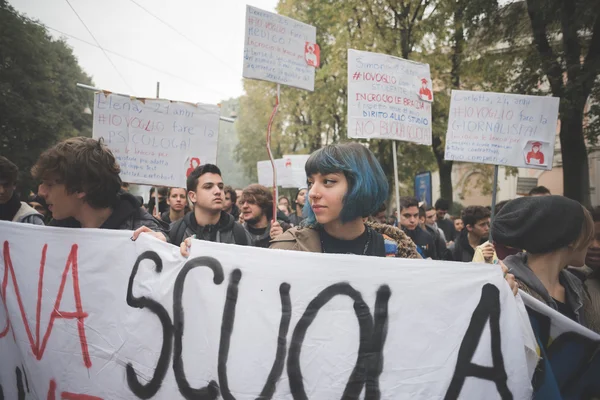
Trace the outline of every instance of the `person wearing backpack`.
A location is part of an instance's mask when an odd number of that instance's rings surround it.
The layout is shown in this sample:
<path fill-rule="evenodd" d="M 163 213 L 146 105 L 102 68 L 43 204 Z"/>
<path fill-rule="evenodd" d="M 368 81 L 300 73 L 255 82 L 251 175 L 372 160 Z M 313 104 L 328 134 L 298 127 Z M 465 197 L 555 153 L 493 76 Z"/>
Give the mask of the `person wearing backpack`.
<path fill-rule="evenodd" d="M 252 241 L 245 229 L 228 213 L 223 211 L 224 193 L 224 185 L 219 167 L 212 164 L 205 164 L 195 168 L 187 179 L 188 197 L 194 208 L 180 220 L 171 223 L 170 236 L 171 243 L 177 245 L 184 242 L 188 238 L 192 237 L 196 239 L 229 244 L 250 245 Z"/>

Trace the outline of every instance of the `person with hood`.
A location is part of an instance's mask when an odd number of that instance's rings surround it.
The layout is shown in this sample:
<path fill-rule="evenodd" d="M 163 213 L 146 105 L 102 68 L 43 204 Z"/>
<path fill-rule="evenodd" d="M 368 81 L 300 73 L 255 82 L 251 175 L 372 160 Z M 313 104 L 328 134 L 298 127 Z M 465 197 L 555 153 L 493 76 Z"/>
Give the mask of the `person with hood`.
<path fill-rule="evenodd" d="M 120 168 L 113 154 L 104 144 L 102 139 L 98 140 L 84 137 L 75 137 L 64 140 L 42 153 L 31 171 L 33 178 L 41 181 L 37 194 L 44 199 L 53 217 L 50 226 L 74 228 L 95 228 L 121 230 L 133 230 L 133 240 L 145 232 L 163 241 L 168 241 L 168 225 L 156 219 L 140 208 L 138 201 L 134 196 L 121 190 Z"/>
<path fill-rule="evenodd" d="M 295 212 L 289 216 L 290 223 L 294 226 L 298 226 L 304 221 L 303 212 L 304 207 L 306 202 L 306 198 L 307 188 L 303 187 L 305 188 L 300 188 L 296 196 L 295 203 Z"/>
<path fill-rule="evenodd" d="M 240 217 L 240 209 L 237 205 L 237 195 L 236 191 L 230 186 L 224 186 L 224 195 L 223 210 L 228 213 L 232 215 L 235 221 L 238 221 Z"/>
<path fill-rule="evenodd" d="M 480 206 L 469 206 L 463 210 L 461 218 L 464 223 L 464 228 L 456 239 L 452 255 L 454 260 L 460 262 L 472 262 L 474 257 L 476 248 L 486 243 L 489 235 L 490 225 L 490 212 L 486 207 Z M 485 258 L 494 258 L 494 253 L 493 246 L 487 246 L 486 247 L 484 253 Z M 487 250 L 491 247 L 492 254 Z"/>
<path fill-rule="evenodd" d="M 188 196 L 194 208 L 180 220 L 175 222 L 171 226 L 170 236 L 172 244 L 180 244 L 181 255 L 188 256 L 192 238 L 208 241 L 228 244 L 249 245 L 253 242 L 251 238 L 242 226 L 228 213 L 223 210 L 224 186 L 220 169 L 214 164 L 205 164 L 195 168 L 187 178 Z"/>
<path fill-rule="evenodd" d="M 252 238 L 252 244 L 256 247 L 268 248 L 272 237 L 273 237 L 272 227 L 275 226 L 280 233 L 282 233 L 291 227 L 286 221 L 282 220 L 278 212 L 277 217 L 278 221 L 273 221 L 273 197 L 270 190 L 263 186 L 258 184 L 253 184 L 244 189 L 241 200 L 242 206 L 242 217 L 244 221 L 244 227 L 249 233 Z"/>
<path fill-rule="evenodd" d="M 600 317 L 590 305 L 589 295 L 580 279 L 567 269 L 568 266 L 583 267 L 588 249 L 594 238 L 594 223 L 591 215 L 582 205 L 575 201 L 562 196 L 520 197 L 505 205 L 495 218 L 491 233 L 494 240 L 507 246 L 523 249 L 523 252 L 507 257 L 504 262 L 516 279 L 522 290 L 567 317 L 589 328 L 597 327 Z"/>
<path fill-rule="evenodd" d="M 5 157 L 0 156 L 0 220 L 6 221 L 26 223 L 38 225 L 44 225 L 44 216 L 37 211 L 25 202 L 21 202 L 16 191 L 16 185 L 18 178 L 18 167 Z"/>
<path fill-rule="evenodd" d="M 187 190 L 184 188 L 171 187 L 173 188 L 168 188 L 166 199 L 168 209 L 161 214 L 160 219 L 170 225 L 170 224 L 183 218 L 188 210 L 187 203 Z"/>
<path fill-rule="evenodd" d="M 329 145 L 313 153 L 308 160 L 305 167 L 308 183 L 308 201 L 305 207 L 307 218 L 302 227 L 294 227 L 284 233 L 278 232 L 276 225 L 271 232 L 273 239 L 270 249 L 278 249 L 327 253 L 349 254 L 384 257 L 391 256 L 410 258 L 420 258 L 415 245 L 402 231 L 395 227 L 364 221 L 364 219 L 373 214 L 388 197 L 388 183 L 382 168 L 371 151 L 357 142 L 335 145 Z"/>

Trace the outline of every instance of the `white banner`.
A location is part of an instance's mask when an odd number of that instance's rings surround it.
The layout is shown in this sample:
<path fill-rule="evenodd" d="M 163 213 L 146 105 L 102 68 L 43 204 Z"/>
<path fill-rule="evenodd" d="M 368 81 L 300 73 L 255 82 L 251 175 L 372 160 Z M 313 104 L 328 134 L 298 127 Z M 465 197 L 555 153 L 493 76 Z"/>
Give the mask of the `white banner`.
<path fill-rule="evenodd" d="M 315 67 L 318 67 L 319 51 L 316 45 L 316 31 L 315 27 L 293 19 L 269 12 L 247 5 L 245 33 L 243 77 L 268 81 L 312 91 L 314 90 Z"/>
<path fill-rule="evenodd" d="M 5 399 L 179 399 L 336 399 L 340 398 L 391 399 L 528 399 L 532 391 L 524 348 L 524 333 L 531 332 L 529 324 L 522 325 L 524 309 L 515 299 L 498 268 L 485 265 L 293 252 L 193 241 L 189 260 L 179 256 L 179 248 L 143 234 L 136 242 L 130 240 L 131 232 L 56 228 L 0 222 L 2 294 L 0 305 L 0 388 Z"/>
<path fill-rule="evenodd" d="M 390 139 L 413 142 L 430 146 L 432 142 L 432 128 L 431 105 L 433 94 L 429 65 L 410 61 L 384 54 L 348 49 L 348 138 Z"/>
<path fill-rule="evenodd" d="M 93 127 L 93 137 L 97 139 L 102 138 L 115 156 L 121 168 L 121 178 L 124 182 L 173 187 L 186 187 L 186 178 L 193 169 L 201 164 L 216 163 L 220 111 L 217 105 L 195 104 L 159 99 L 141 99 L 115 94 L 96 92 L 95 97 Z"/>
<path fill-rule="evenodd" d="M 560 98 L 486 92 L 477 92 L 452 90 L 445 151 L 445 159 L 450 160 L 548 170 L 552 170 Z"/>

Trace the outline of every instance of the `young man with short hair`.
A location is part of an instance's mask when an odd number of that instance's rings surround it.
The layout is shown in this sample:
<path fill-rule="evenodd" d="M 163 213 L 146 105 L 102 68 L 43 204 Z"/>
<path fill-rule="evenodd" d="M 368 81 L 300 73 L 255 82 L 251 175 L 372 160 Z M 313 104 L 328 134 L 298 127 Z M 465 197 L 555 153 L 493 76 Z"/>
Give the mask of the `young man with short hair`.
<path fill-rule="evenodd" d="M 21 202 L 16 191 L 16 185 L 18 178 L 18 167 L 5 157 L 0 156 L 0 220 L 15 222 L 28 223 L 38 225 L 44 225 L 44 216 L 37 211 L 25 202 Z"/>
<path fill-rule="evenodd" d="M 187 239 L 191 237 L 201 240 L 230 244 L 247 245 L 251 244 L 251 238 L 242 226 L 229 214 L 223 210 L 223 193 L 224 185 L 219 167 L 212 164 L 204 164 L 195 168 L 187 178 L 188 197 L 193 205 L 193 210 L 185 215 L 182 219 L 171 224 L 170 238 L 173 244 L 180 245 L 181 251 L 184 256 L 189 255 L 186 249 L 191 242 Z"/>
<path fill-rule="evenodd" d="M 74 228 L 94 228 L 135 231 L 132 238 L 136 239 L 140 233 L 145 232 L 167 242 L 168 232 L 168 225 L 154 218 L 142 209 L 134 196 L 121 190 L 120 168 L 111 151 L 104 145 L 103 141 L 84 137 L 75 137 L 64 140 L 42 153 L 31 171 L 34 178 L 42 181 L 38 189 L 38 195 L 43 197 L 53 217 L 50 226 Z"/>
<path fill-rule="evenodd" d="M 295 212 L 289 216 L 290 223 L 294 226 L 299 226 L 304 219 L 303 214 L 303 209 L 305 205 L 306 201 L 307 188 L 303 187 L 305 188 L 300 188 L 297 194 L 295 201 Z"/>
<path fill-rule="evenodd" d="M 460 233 L 455 242 L 455 246 L 453 252 L 453 257 L 454 261 L 465 262 L 472 262 L 474 257 L 475 251 L 478 246 L 485 244 L 489 236 L 490 224 L 490 212 L 486 207 L 480 206 L 469 206 L 464 209 L 461 217 L 464 224 L 464 228 Z M 495 256 L 491 243 L 487 242 L 485 248 L 482 247 L 484 257 L 487 261 Z"/>
<path fill-rule="evenodd" d="M 434 237 L 436 248 L 437 255 L 437 259 L 442 260 L 452 260 L 452 254 L 448 251 L 444 234 L 443 230 L 437 226 L 436 222 L 437 220 L 437 213 L 435 208 L 428 205 L 423 206 L 425 213 L 425 228 L 430 235 Z"/>
<path fill-rule="evenodd" d="M 236 222 L 238 221 L 240 216 L 240 209 L 237 204 L 237 195 L 236 191 L 230 186 L 224 186 L 224 195 L 223 210 L 228 213 L 232 215 Z"/>
<path fill-rule="evenodd" d="M 178 188 L 174 187 L 168 189 L 167 194 L 167 200 L 168 210 L 167 210 L 161 214 L 161 220 L 169 224 L 170 224 L 183 218 L 185 215 L 187 207 L 187 190 L 184 188 Z"/>
<path fill-rule="evenodd" d="M 272 239 L 291 227 L 283 221 L 276 221 L 272 224 L 273 214 L 273 198 L 271 192 L 264 186 L 257 184 L 253 184 L 244 189 L 241 199 L 242 209 L 241 207 L 242 217 L 245 220 L 244 227 L 249 233 L 252 238 L 252 242 L 255 247 L 259 247 L 268 248 Z"/>
<path fill-rule="evenodd" d="M 377 223 L 384 224 L 388 224 L 387 216 L 386 215 L 386 211 L 387 207 L 386 207 L 385 203 L 381 205 L 381 207 L 371 216 Z"/>
<path fill-rule="evenodd" d="M 419 225 L 420 220 L 419 217 L 419 203 L 417 199 L 413 197 L 404 197 L 400 199 L 400 224 L 402 229 L 416 245 L 423 258 L 430 258 L 432 259 L 436 257 L 436 253 L 434 239 L 431 235 L 424 231 Z"/>
<path fill-rule="evenodd" d="M 446 218 L 446 216 L 450 207 L 450 202 L 441 198 L 436 201 L 435 205 L 436 215 L 436 222 L 438 227 L 443 231 L 446 242 L 450 242 L 455 240 L 456 233 L 453 222 L 449 219 Z"/>

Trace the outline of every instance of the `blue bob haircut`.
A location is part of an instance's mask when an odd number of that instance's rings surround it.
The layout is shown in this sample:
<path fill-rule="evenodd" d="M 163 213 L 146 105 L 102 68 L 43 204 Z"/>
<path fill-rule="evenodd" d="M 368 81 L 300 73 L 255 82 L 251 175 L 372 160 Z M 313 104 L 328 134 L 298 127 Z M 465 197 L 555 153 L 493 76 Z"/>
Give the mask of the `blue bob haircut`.
<path fill-rule="evenodd" d="M 359 143 L 344 143 L 346 144 L 329 145 L 314 152 L 306 162 L 305 169 L 308 178 L 317 173 L 324 175 L 334 173 L 343 173 L 348 182 L 348 190 L 343 200 L 343 206 L 340 218 L 343 224 L 359 217 L 366 217 L 377 211 L 388 197 L 389 187 L 385 174 L 380 164 L 371 151 Z M 318 223 L 309 201 L 306 201 L 303 212 L 306 217 L 306 223 L 310 225 Z M 310 193 L 310 187 L 307 196 L 307 198 Z"/>

